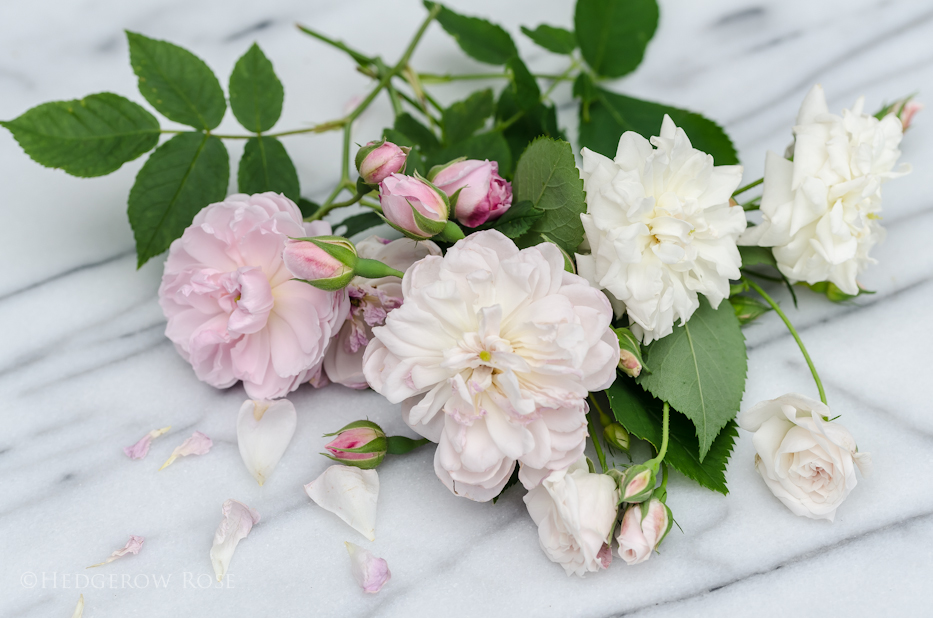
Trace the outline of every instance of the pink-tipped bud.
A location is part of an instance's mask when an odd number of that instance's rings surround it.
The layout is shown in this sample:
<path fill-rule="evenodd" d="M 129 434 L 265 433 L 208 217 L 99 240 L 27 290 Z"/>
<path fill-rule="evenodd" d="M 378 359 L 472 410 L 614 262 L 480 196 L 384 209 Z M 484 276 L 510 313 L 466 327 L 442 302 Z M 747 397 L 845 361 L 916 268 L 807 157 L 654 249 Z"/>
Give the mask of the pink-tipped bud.
<path fill-rule="evenodd" d="M 392 174 L 404 172 L 410 148 L 398 146 L 390 142 L 384 140 L 369 142 L 359 150 L 356 156 L 356 165 L 363 182 L 374 185 L 381 182 Z"/>
<path fill-rule="evenodd" d="M 449 215 L 449 202 L 445 193 L 426 180 L 418 176 L 411 177 L 395 173 L 389 176 L 380 183 L 380 201 L 384 216 L 388 222 L 411 238 L 420 240 L 430 238 L 444 231 Z"/>
<path fill-rule="evenodd" d="M 619 555 L 629 566 L 649 560 L 652 552 L 656 550 L 669 531 L 673 523 L 672 514 L 666 504 L 656 497 L 645 503 L 632 505 L 626 510 L 616 537 L 619 545 Z"/>
<path fill-rule="evenodd" d="M 648 499 L 654 490 L 656 482 L 656 474 L 654 470 L 647 466 L 638 464 L 631 467 L 626 470 L 624 476 L 619 482 L 620 493 L 622 502 L 638 503 Z"/>
<path fill-rule="evenodd" d="M 464 225 L 472 228 L 498 218 L 508 210 L 512 202 L 512 185 L 499 175 L 497 162 L 474 160 L 464 160 L 433 168 L 427 177 L 452 200 L 456 194 L 455 218 Z"/>
<path fill-rule="evenodd" d="M 924 108 L 923 104 L 912 99 L 908 99 L 894 104 L 893 112 L 901 120 L 903 132 L 911 126 L 914 116 Z"/>
<path fill-rule="evenodd" d="M 619 370 L 631 377 L 638 377 L 644 367 L 640 343 L 629 329 L 620 327 L 612 329 L 616 332 L 620 347 L 620 359 L 618 365 Z"/>
<path fill-rule="evenodd" d="M 303 280 L 321 289 L 330 290 L 341 289 L 347 285 L 354 275 L 354 267 L 357 261 L 357 253 L 353 244 L 345 238 L 323 236 L 306 239 L 291 239 L 287 242 L 283 255 L 285 266 L 295 278 Z"/>
<path fill-rule="evenodd" d="M 328 436 L 336 436 L 332 441 L 325 445 L 329 458 L 344 464 L 366 469 L 376 468 L 385 457 L 388 449 L 386 435 L 378 425 L 369 421 L 357 421 Z"/>

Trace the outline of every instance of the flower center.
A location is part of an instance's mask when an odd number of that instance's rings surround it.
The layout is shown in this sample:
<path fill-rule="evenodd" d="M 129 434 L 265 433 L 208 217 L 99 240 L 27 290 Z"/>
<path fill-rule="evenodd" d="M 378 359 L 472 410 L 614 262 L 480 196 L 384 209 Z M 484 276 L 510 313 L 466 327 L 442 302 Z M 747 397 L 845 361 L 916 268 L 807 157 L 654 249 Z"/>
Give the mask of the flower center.
<path fill-rule="evenodd" d="M 487 363 L 491 361 L 492 357 L 490 353 L 486 350 L 484 350 L 479 353 L 479 357 L 482 361 Z"/>

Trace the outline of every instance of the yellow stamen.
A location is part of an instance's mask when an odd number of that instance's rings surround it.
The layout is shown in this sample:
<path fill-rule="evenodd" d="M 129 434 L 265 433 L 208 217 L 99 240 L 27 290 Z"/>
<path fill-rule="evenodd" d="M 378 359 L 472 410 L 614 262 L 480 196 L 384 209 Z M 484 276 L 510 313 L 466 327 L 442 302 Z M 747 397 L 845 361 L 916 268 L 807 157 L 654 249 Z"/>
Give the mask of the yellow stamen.
<path fill-rule="evenodd" d="M 484 350 L 479 353 L 479 355 L 480 359 L 485 362 L 489 362 L 491 359 L 491 355 L 488 351 Z"/>

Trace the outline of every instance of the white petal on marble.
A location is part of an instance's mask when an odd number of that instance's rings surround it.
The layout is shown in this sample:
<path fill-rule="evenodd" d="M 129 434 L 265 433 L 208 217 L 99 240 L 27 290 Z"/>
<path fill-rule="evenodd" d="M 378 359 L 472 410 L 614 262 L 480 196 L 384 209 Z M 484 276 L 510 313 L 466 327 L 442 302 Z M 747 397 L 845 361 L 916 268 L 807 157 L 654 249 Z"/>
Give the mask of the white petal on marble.
<path fill-rule="evenodd" d="M 92 565 L 86 568 L 92 568 L 101 566 L 109 563 L 129 553 L 136 555 L 138 554 L 142 547 L 145 539 L 141 536 L 131 535 L 124 547 L 115 551 L 104 561 L 100 563 Z"/>
<path fill-rule="evenodd" d="M 297 423 L 297 415 L 294 405 L 286 399 L 280 399 L 273 401 L 262 401 L 246 400 L 240 408 L 237 419 L 237 441 L 241 458 L 249 471 L 257 481 L 262 486 L 280 460 L 294 435 Z"/>
<path fill-rule="evenodd" d="M 409 435 L 396 406 L 368 391 L 302 387 L 288 397 L 303 414 L 285 461 L 261 490 L 243 467 L 235 442 L 235 406 L 246 398 L 240 386 L 218 391 L 198 381 L 164 336 L 165 323 L 155 298 L 163 266 L 157 258 L 137 270 L 125 207 L 127 194 L 147 154 L 105 177 L 84 180 L 38 165 L 0 128 L 0 172 L 4 201 L 0 244 L 0 375 L 0 474 L 0 616 L 44 618 L 74 605 L 73 590 L 62 589 L 61 574 L 86 565 L 113 530 L 147 530 L 146 573 L 175 573 L 168 588 L 87 590 L 94 618 L 124 618 L 154 606 L 164 615 L 308 615 L 375 615 L 388 618 L 427 615 L 441 607 L 455 616 L 514 617 L 540 607 L 542 615 L 653 618 L 738 615 L 779 616 L 923 616 L 933 604 L 933 494 L 922 480 L 933 478 L 933 422 L 927 389 L 933 296 L 933 208 L 927 179 L 933 177 L 933 116 L 920 115 L 904 138 L 902 160 L 914 164 L 914 175 L 884 185 L 884 225 L 889 231 L 862 283 L 878 293 L 838 306 L 798 289 L 799 311 L 785 290 L 768 287 L 795 322 L 820 372 L 830 402 L 876 463 L 874 476 L 861 482 L 832 526 L 795 517 L 773 498 L 754 469 L 750 436 L 740 436 L 727 471 L 728 497 L 705 490 L 672 472 L 668 503 L 679 523 L 650 562 L 628 570 L 621 561 L 583 581 L 570 580 L 542 554 L 519 493 L 480 506 L 452 496 L 433 476 L 433 449 L 421 449 L 380 466 L 379 545 L 390 560 L 395 580 L 378 595 L 363 595 L 347 571 L 345 524 L 295 492 L 322 469 L 321 434 L 367 416 L 391 434 Z M 698 111 L 727 128 L 746 167 L 745 183 L 760 177 L 766 150 L 783 151 L 802 98 L 814 83 L 822 82 L 838 111 L 864 92 L 868 109 L 918 90 L 931 101 L 933 14 L 928 3 L 908 0 L 758 0 L 661 0 L 660 25 L 640 68 L 607 89 Z M 4 2 L 0 22 L 0 119 L 12 119 L 37 104 L 112 90 L 147 107 L 129 65 L 123 27 L 182 45 L 207 61 L 225 86 L 229 70 L 255 40 L 270 58 L 288 93 L 277 131 L 341 116 L 344 102 L 372 88 L 347 56 L 294 30 L 294 22 L 306 23 L 365 52 L 396 60 L 424 13 L 422 4 L 281 0 L 275 3 L 187 0 L 182 15 L 159 0 L 72 2 Z M 295 551 L 268 551 L 247 541 L 237 555 L 261 576 L 256 582 L 239 578 L 236 561 L 221 590 L 183 588 L 182 571 L 209 573 L 205 529 L 216 525 L 216 506 L 237 495 L 261 512 L 270 535 Z M 780 320 L 772 314 L 745 328 L 750 357 L 745 407 L 790 390 L 816 396 L 808 369 Z M 444 0 L 455 11 L 489 18 L 509 30 L 532 72 L 561 73 L 567 58 L 538 49 L 518 28 L 545 23 L 572 28 L 573 0 Z M 158 474 L 129 462 L 117 446 L 170 422 L 188 436 L 196 427 L 216 440 L 211 455 Z M 339 135 L 282 138 L 299 172 L 303 194 L 320 203 L 339 181 Z M 487 72 L 492 68 L 466 58 L 443 28 L 432 24 L 410 62 L 418 71 Z M 353 132 L 355 143 L 377 138 L 392 121 L 390 100 L 380 96 Z M 566 82 L 552 92 L 562 126 L 575 141 L 578 113 Z M 477 82 L 428 86 L 443 105 L 466 98 Z M 229 112 L 215 133 L 243 133 Z M 42 588 L 41 572 L 58 573 L 59 589 Z M 32 590 L 15 583 L 30 570 L 41 579 Z M 244 140 L 229 140 L 231 165 L 237 165 Z M 163 459 L 174 446 L 157 439 L 151 448 Z M 67 242 L 49 241 L 49 229 L 67 230 Z"/>
<path fill-rule="evenodd" d="M 79 599 L 74 610 L 72 618 L 82 618 L 83 614 L 84 606 L 85 604 L 83 594 L 79 594 Z"/>
<path fill-rule="evenodd" d="M 221 582 L 227 571 L 235 550 L 240 540 L 246 538 L 252 527 L 260 521 L 260 514 L 253 509 L 237 501 L 230 499 L 225 501 L 222 508 L 223 518 L 215 533 L 212 547 L 210 553 L 211 562 L 218 582 Z"/>
<path fill-rule="evenodd" d="M 385 560 L 374 555 L 368 550 L 350 542 L 345 542 L 351 563 L 351 573 L 364 592 L 373 594 L 378 593 L 391 577 L 391 573 Z"/>
<path fill-rule="evenodd" d="M 305 491 L 314 502 L 323 508 L 337 515 L 349 525 L 371 541 L 375 541 L 375 525 L 379 483 L 378 475 L 375 469 L 365 470 L 351 466 L 331 465 L 319 477 L 305 486 Z"/>
<path fill-rule="evenodd" d="M 178 457 L 183 457 L 191 455 L 203 455 L 209 452 L 213 444 L 211 439 L 200 431 L 196 431 L 179 446 L 175 448 L 170 456 L 166 461 L 159 469 L 160 471 L 171 465 Z"/>

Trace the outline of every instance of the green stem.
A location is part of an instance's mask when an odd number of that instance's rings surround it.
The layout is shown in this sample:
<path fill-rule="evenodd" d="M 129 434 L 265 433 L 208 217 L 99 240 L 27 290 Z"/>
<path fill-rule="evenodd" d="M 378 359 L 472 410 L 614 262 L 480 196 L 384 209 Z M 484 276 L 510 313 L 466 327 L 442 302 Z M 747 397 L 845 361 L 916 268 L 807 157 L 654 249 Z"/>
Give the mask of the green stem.
<path fill-rule="evenodd" d="M 739 205 L 747 212 L 752 211 L 760 209 L 760 197 L 757 197 L 749 201 Z"/>
<path fill-rule="evenodd" d="M 267 137 L 279 137 L 302 134 L 313 133 L 322 133 L 338 129 L 344 127 L 345 119 L 337 119 L 302 129 L 297 129 L 279 132 L 262 134 Z M 233 134 L 219 134 L 207 132 L 207 134 L 220 139 L 248 139 L 258 137 L 260 134 L 249 134 L 245 135 Z M 166 134 L 171 134 L 190 133 L 191 131 L 162 129 L 159 133 Z"/>
<path fill-rule="evenodd" d="M 779 277 L 775 277 L 767 275 L 743 268 L 742 272 L 759 278 L 765 280 L 779 283 L 783 283 L 783 279 Z"/>
<path fill-rule="evenodd" d="M 669 403 L 665 401 L 663 407 L 662 442 L 658 454 L 658 455 L 653 459 L 659 463 L 663 462 L 668 446 L 669 439 L 670 409 Z"/>
<path fill-rule="evenodd" d="M 596 426 L 596 422 L 593 414 L 591 413 L 587 415 L 591 438 L 595 448 L 602 472 L 605 473 L 608 469 L 605 456 L 599 440 L 599 433 Z M 602 414 L 601 409 L 594 396 L 590 393 L 589 399 L 598 414 Z"/>
<path fill-rule="evenodd" d="M 509 73 L 485 73 L 451 74 L 418 73 L 419 79 L 425 83 L 432 83 L 437 84 L 468 80 L 503 79 L 509 79 Z M 560 80 L 565 80 L 569 79 L 566 75 L 546 74 L 535 74 L 534 77 L 539 79 Z"/>
<path fill-rule="evenodd" d="M 556 80 L 551 85 L 539 98 L 539 102 L 544 101 L 553 91 L 562 80 L 567 78 L 571 72 L 579 66 L 578 62 L 575 59 L 568 68 L 561 74 L 557 76 L 552 76 L 548 78 Z M 524 116 L 525 111 L 521 110 L 506 120 L 498 123 L 489 132 L 500 132 L 505 130 Z"/>
<path fill-rule="evenodd" d="M 775 311 L 779 315 L 794 338 L 798 345 L 815 381 L 822 402 L 828 405 L 825 391 L 817 371 L 805 346 L 796 330 L 788 318 L 775 301 L 756 283 L 743 276 L 743 281 L 750 287 L 756 291 Z"/>
<path fill-rule="evenodd" d="M 301 24 L 296 24 L 298 29 L 307 34 L 350 55 L 356 62 L 362 65 L 367 65 L 375 62 L 375 58 L 367 56 L 351 48 L 341 41 L 332 39 L 321 33 L 315 31 Z"/>
<path fill-rule="evenodd" d="M 736 190 L 731 197 L 734 197 L 743 193 L 763 183 L 764 179 L 765 178 L 761 178 L 757 180 Z"/>

